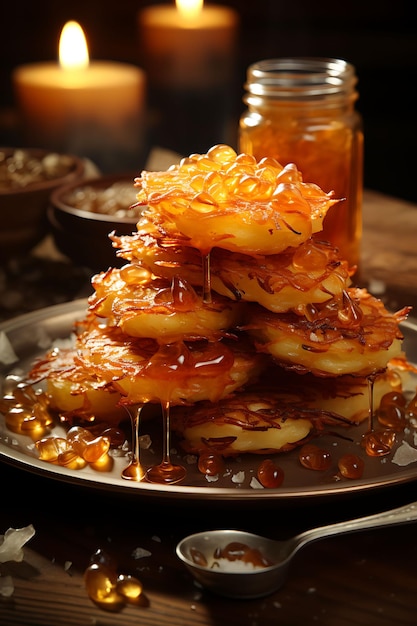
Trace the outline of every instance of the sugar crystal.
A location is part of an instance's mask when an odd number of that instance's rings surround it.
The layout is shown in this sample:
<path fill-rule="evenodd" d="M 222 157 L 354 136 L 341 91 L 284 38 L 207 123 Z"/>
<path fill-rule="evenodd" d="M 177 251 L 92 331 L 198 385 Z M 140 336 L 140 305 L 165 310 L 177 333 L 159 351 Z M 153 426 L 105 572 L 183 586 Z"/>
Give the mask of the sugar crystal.
<path fill-rule="evenodd" d="M 18 529 L 9 528 L 4 535 L 0 535 L 0 563 L 4 563 L 8 561 L 14 561 L 19 562 L 23 560 L 24 553 L 22 549 L 25 543 L 31 539 L 35 533 L 34 527 L 31 525 Z"/>
<path fill-rule="evenodd" d="M 393 457 L 392 462 L 400 466 L 405 466 L 415 462 L 417 462 L 417 449 L 412 447 L 405 441 L 403 441 L 400 447 L 396 451 Z"/>

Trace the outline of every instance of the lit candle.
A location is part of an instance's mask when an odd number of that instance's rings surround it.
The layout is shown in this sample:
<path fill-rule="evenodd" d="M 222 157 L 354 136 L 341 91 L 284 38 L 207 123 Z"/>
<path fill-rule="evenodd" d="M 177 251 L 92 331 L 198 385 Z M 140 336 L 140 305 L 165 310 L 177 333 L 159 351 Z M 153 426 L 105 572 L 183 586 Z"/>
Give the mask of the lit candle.
<path fill-rule="evenodd" d="M 98 159 L 112 167 L 116 155 L 130 154 L 138 150 L 141 140 L 145 102 L 145 73 L 137 66 L 109 61 L 89 61 L 87 44 L 81 27 L 75 22 L 70 22 L 65 25 L 61 35 L 59 50 L 60 63 L 44 62 L 19 66 L 13 73 L 13 81 L 17 102 L 20 110 L 26 141 L 33 145 L 63 150 Z M 120 162 L 120 169 L 125 165 Z"/>
<path fill-rule="evenodd" d="M 226 83 L 230 80 L 234 67 L 236 42 L 238 23 L 238 15 L 233 9 L 217 5 L 203 6 L 203 0 L 176 0 L 176 6 L 157 5 L 147 7 L 138 13 L 140 43 L 142 47 L 150 80 L 159 88 L 173 87 L 178 90 L 206 90 Z"/>

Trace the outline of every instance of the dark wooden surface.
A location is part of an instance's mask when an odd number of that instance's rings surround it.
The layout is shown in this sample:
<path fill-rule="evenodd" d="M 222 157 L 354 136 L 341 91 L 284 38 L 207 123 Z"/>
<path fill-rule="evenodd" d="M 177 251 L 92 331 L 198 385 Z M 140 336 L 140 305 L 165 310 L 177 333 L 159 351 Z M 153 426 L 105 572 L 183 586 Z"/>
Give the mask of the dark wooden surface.
<path fill-rule="evenodd" d="M 386 293 L 396 294 L 401 301 L 417 301 L 417 204 L 404 201 L 375 192 L 366 191 L 364 195 L 362 257 L 362 270 L 363 278 L 375 286 L 375 281 L 379 282 L 378 288 L 384 285 Z"/>
<path fill-rule="evenodd" d="M 242 505 L 231 502 L 211 503 L 152 499 L 101 492 L 36 475 L 0 461 L 0 535 L 8 529 L 34 524 L 36 534 L 24 549 L 23 563 L 0 565 L 0 573 L 12 575 L 15 588 L 11 598 L 0 598 L 0 622 L 1 626 L 179 626 L 298 626 L 302 625 L 345 626 L 414 626 L 417 622 L 417 545 L 415 524 L 326 539 L 303 548 L 295 558 L 284 586 L 274 594 L 263 599 L 240 601 L 223 599 L 197 587 L 175 555 L 175 544 L 186 534 L 212 528 L 240 528 L 279 538 L 288 537 L 308 528 L 371 513 L 417 500 L 417 482 L 339 498 L 286 506 L 282 504 Z M 417 206 L 372 192 L 365 193 L 363 250 L 360 280 L 379 291 L 392 306 L 417 303 L 417 257 L 415 246 L 417 231 Z M 99 548 L 106 549 L 115 559 L 121 572 L 136 575 L 144 585 L 143 606 L 128 606 L 115 613 L 98 608 L 87 596 L 82 576 L 91 556 Z M 136 548 L 145 548 L 151 555 L 137 560 L 133 555 Z"/>
<path fill-rule="evenodd" d="M 2 529 L 33 523 L 36 533 L 26 548 L 24 562 L 2 570 L 13 575 L 15 590 L 11 599 L 0 599 L 0 623 L 4 626 L 100 626 L 140 624 L 146 626 L 240 626 L 320 624 L 331 626 L 384 626 L 415 625 L 417 584 L 415 566 L 417 556 L 416 527 L 412 525 L 328 539 L 305 547 L 295 556 L 286 584 L 273 595 L 257 600 L 229 600 L 218 597 L 196 587 L 174 553 L 176 542 L 188 533 L 209 528 L 227 527 L 248 529 L 274 537 L 285 537 L 309 527 L 368 513 L 413 500 L 415 496 L 415 485 L 382 491 L 377 494 L 289 509 L 276 506 L 265 507 L 207 506 L 203 504 L 158 503 L 85 492 L 67 485 L 59 485 L 25 475 L 19 470 L 2 467 L 2 483 L 6 490 L 0 518 Z M 108 551 L 116 560 L 122 572 L 135 574 L 144 584 L 144 606 L 127 607 L 117 613 L 110 613 L 95 606 L 88 598 L 83 581 L 83 573 L 91 555 L 99 547 Z M 136 548 L 149 549 L 150 556 L 139 560 L 131 557 Z"/>

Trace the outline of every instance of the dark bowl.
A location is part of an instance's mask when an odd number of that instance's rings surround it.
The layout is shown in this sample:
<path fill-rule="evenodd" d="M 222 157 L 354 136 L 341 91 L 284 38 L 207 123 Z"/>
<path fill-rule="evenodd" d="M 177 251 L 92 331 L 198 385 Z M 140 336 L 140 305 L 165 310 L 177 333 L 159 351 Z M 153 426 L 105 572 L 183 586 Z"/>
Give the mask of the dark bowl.
<path fill-rule="evenodd" d="M 10 259 L 28 253 L 48 233 L 48 223 L 46 215 L 50 196 L 54 189 L 70 182 L 81 180 L 84 174 L 85 168 L 83 159 L 73 155 L 56 154 L 46 150 L 27 148 L 9 148 L 0 148 L 0 218 L 1 222 L 0 237 L 0 262 L 4 262 Z M 13 176 L 9 174 L 11 166 L 15 168 L 20 164 L 22 174 L 17 171 Z M 55 165 L 51 166 L 51 159 Z"/>
<path fill-rule="evenodd" d="M 51 194 L 48 217 L 55 243 L 58 249 L 74 263 L 96 272 L 104 271 L 111 267 L 120 267 L 128 261 L 118 258 L 108 234 L 114 231 L 118 235 L 128 235 L 135 231 L 140 214 L 129 207 L 136 202 L 136 191 L 134 187 L 134 173 L 125 175 L 107 176 L 87 180 L 58 188 Z M 119 215 L 114 213 L 103 213 L 104 200 L 109 195 L 113 203 L 116 198 Z M 96 209 L 100 206 L 100 212 Z"/>

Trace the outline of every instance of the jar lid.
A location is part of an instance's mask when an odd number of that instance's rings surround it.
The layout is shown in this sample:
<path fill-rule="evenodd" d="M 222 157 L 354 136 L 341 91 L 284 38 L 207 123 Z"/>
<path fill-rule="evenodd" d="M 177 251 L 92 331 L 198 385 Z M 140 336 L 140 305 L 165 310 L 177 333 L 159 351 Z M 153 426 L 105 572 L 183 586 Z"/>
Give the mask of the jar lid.
<path fill-rule="evenodd" d="M 353 65 L 341 59 L 305 57 L 279 58 L 260 61 L 249 66 L 247 73 L 247 81 L 244 88 L 255 96 L 264 96 L 288 100 L 321 97 L 335 95 L 347 95 L 355 92 L 355 87 L 357 80 L 355 69 Z"/>

